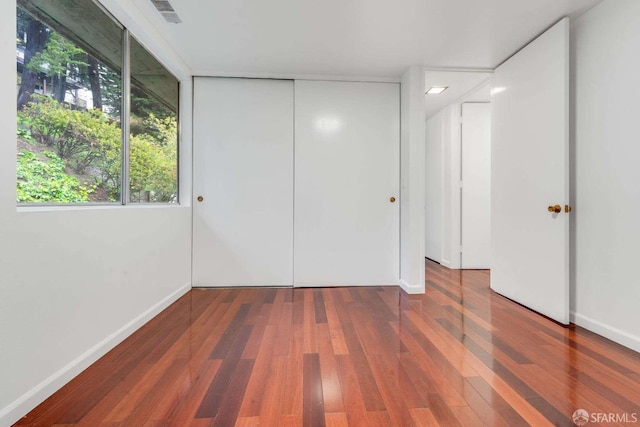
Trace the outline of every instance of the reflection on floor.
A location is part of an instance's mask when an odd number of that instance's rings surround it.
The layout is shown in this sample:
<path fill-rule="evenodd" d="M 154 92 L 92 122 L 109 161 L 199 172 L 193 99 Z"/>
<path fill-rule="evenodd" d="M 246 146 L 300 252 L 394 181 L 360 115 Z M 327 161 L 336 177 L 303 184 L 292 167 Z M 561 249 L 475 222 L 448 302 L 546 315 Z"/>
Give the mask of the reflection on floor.
<path fill-rule="evenodd" d="M 584 409 L 591 418 L 600 413 L 614 413 L 631 421 L 640 415 L 640 355 L 580 328 L 564 328 L 488 290 L 489 271 L 451 271 L 427 260 L 427 293 L 408 296 L 396 287 L 369 288 L 193 290 L 21 420 L 18 425 L 234 426 L 264 425 L 461 426 L 573 425 L 574 411 Z"/>

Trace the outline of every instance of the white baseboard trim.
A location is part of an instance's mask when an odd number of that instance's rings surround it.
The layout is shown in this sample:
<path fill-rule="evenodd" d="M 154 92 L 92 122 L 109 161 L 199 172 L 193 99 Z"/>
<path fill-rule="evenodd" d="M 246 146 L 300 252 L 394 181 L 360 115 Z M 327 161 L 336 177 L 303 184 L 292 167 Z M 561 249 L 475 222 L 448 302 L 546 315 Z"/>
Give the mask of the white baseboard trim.
<path fill-rule="evenodd" d="M 424 286 L 420 287 L 421 286 L 413 286 L 409 284 L 409 283 L 402 279 L 400 279 L 399 284 L 402 289 L 409 294 L 423 294 L 425 291 Z"/>
<path fill-rule="evenodd" d="M 581 314 L 571 311 L 570 316 L 571 321 L 577 325 L 589 330 L 635 351 L 640 352 L 640 337 L 621 330 Z"/>
<path fill-rule="evenodd" d="M 4 408 L 0 409 L 0 427 L 10 426 L 67 383 L 134 332 L 191 289 L 191 284 L 187 283 L 166 297 L 88 350 L 77 358 L 49 377 Z"/>

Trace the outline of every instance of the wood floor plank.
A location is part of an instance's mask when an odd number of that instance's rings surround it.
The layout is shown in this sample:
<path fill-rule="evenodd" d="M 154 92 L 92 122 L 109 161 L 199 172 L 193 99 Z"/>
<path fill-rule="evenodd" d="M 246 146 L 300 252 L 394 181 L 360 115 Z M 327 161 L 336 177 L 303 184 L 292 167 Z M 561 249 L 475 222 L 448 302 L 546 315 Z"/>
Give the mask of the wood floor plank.
<path fill-rule="evenodd" d="M 414 422 L 417 427 L 440 427 L 440 425 L 433 415 L 430 409 L 424 408 L 414 408 L 410 410 Z"/>
<path fill-rule="evenodd" d="M 323 323 L 327 323 L 327 317 L 322 289 L 314 289 L 313 292 L 314 311 L 315 317 L 315 323 L 319 324 Z"/>
<path fill-rule="evenodd" d="M 233 379 L 240 362 L 241 355 L 248 340 L 253 327 L 250 325 L 242 325 L 236 332 L 234 329 L 234 341 L 230 343 L 230 347 L 218 371 L 201 403 L 196 415 L 197 418 L 211 418 L 216 417 L 222 401 Z"/>
<path fill-rule="evenodd" d="M 440 394 L 449 406 L 464 406 L 466 403 L 460 392 L 464 379 L 458 370 L 453 367 L 446 358 L 433 347 L 433 350 L 421 347 L 417 340 L 405 328 L 402 337 L 410 352 L 406 355 L 401 355 L 401 362 L 403 366 L 407 371 L 417 391 L 422 394 L 424 399 L 430 394 Z M 423 338 L 422 343 L 428 341 Z"/>
<path fill-rule="evenodd" d="M 353 362 L 353 366 L 356 373 L 365 405 L 368 411 L 382 411 L 386 409 L 377 384 L 376 383 L 374 377 L 363 349 L 360 340 L 352 323 L 347 323 L 342 326 L 349 350 L 349 356 Z"/>
<path fill-rule="evenodd" d="M 225 333 L 218 342 L 211 353 L 210 358 L 213 359 L 224 359 L 232 346 L 232 342 L 235 340 L 242 329 L 243 324 L 252 305 L 246 303 L 241 305 L 241 306 L 235 314 L 231 322 L 225 331 Z"/>
<path fill-rule="evenodd" d="M 247 389 L 242 404 L 239 414 L 242 417 L 246 417 L 259 416 L 265 388 L 271 379 L 269 376 L 275 342 L 275 338 L 277 334 L 277 327 L 273 325 L 265 325 L 265 331 L 261 339 L 261 345 L 255 360 L 255 365 L 251 376 L 247 385 Z"/>
<path fill-rule="evenodd" d="M 303 337 L 303 353 L 317 353 L 317 347 L 316 330 L 315 326 L 316 322 L 316 316 L 314 299 L 315 295 L 315 289 L 304 289 L 304 318 L 303 322 L 304 326 Z"/>
<path fill-rule="evenodd" d="M 290 345 L 293 321 L 293 303 L 284 301 L 282 309 L 280 319 L 278 323 L 276 341 L 274 345 L 274 357 L 283 356 L 287 356 L 289 351 L 289 345 Z"/>
<path fill-rule="evenodd" d="M 483 422 L 477 415 L 473 409 L 469 406 L 465 406 L 461 407 L 452 407 L 451 410 L 454 415 L 458 420 L 462 426 L 467 427 L 483 427 L 489 425 L 495 426 L 497 424 L 488 424 Z"/>
<path fill-rule="evenodd" d="M 171 426 L 182 426 L 187 425 L 194 419 L 198 408 L 217 372 L 222 362 L 221 360 L 210 360 L 207 358 L 197 369 L 193 374 L 185 379 L 188 385 L 186 393 L 178 403 L 166 416 Z"/>
<path fill-rule="evenodd" d="M 325 427 L 325 416 L 323 398 L 323 387 L 320 369 L 320 359 L 318 353 L 304 353 L 303 358 L 303 425 L 311 427 Z"/>
<path fill-rule="evenodd" d="M 269 369 L 268 380 L 263 391 L 260 413 L 260 425 L 278 427 L 281 419 L 282 401 L 286 371 L 287 359 L 283 357 L 275 357 L 271 360 L 271 364 Z"/>
<path fill-rule="evenodd" d="M 234 424 L 237 418 L 244 395 L 254 364 L 254 360 L 242 359 L 238 363 L 235 373 L 224 395 L 219 398 L 221 402 L 214 421 L 211 425 L 213 427 L 226 427 Z"/>
<path fill-rule="evenodd" d="M 301 427 L 303 426 L 302 415 L 293 414 L 289 414 L 287 415 L 282 415 L 279 422 L 278 426 L 287 427 Z"/>
<path fill-rule="evenodd" d="M 417 394 L 413 386 L 403 374 L 399 368 L 399 364 L 389 364 L 384 361 L 381 355 L 375 354 L 367 356 L 370 361 L 371 369 L 377 384 L 379 384 L 380 392 L 385 405 L 387 414 L 391 420 L 393 425 L 411 426 L 414 425 L 413 419 L 409 411 L 409 406 L 415 406 L 411 404 L 421 396 L 409 397 L 409 402 L 404 399 L 408 396 L 403 395 L 403 391 L 409 389 L 412 393 Z"/>
<path fill-rule="evenodd" d="M 253 325 L 252 331 L 241 357 L 243 359 L 250 359 L 254 360 L 257 356 L 257 354 L 264 340 L 264 334 L 268 323 L 266 320 L 269 316 L 269 312 L 271 308 L 271 304 L 262 304 L 263 310 L 260 311 L 264 313 L 256 317 L 255 322 L 247 321 L 247 324 Z"/>
<path fill-rule="evenodd" d="M 303 340 L 304 328 L 302 323 L 293 323 L 291 331 L 285 378 L 282 400 L 282 404 L 281 415 L 285 416 L 290 415 L 302 415 L 303 401 Z"/>
<path fill-rule="evenodd" d="M 347 427 L 349 426 L 347 418 L 346 413 L 343 412 L 339 413 L 325 413 L 325 423 L 327 427 Z"/>
<path fill-rule="evenodd" d="M 336 294 L 335 289 L 323 289 L 323 299 L 325 303 L 325 312 L 327 316 L 327 322 L 329 326 L 333 352 L 335 355 L 348 354 L 348 349 L 342 330 L 340 322 L 340 318 L 338 315 L 334 300 Z"/>
<path fill-rule="evenodd" d="M 260 418 L 259 416 L 251 417 L 243 417 L 239 416 L 234 426 L 237 427 L 251 427 L 260 426 Z"/>
<path fill-rule="evenodd" d="M 367 421 L 366 426 L 379 427 L 384 427 L 394 425 L 389 415 L 386 411 L 367 411 Z"/>
<path fill-rule="evenodd" d="M 316 324 L 316 336 L 318 340 L 318 346 L 321 370 L 320 373 L 322 377 L 324 410 L 327 413 L 341 413 L 345 412 L 342 392 L 337 371 L 337 364 L 331 343 L 329 327 L 327 323 Z"/>
<path fill-rule="evenodd" d="M 337 355 L 336 358 L 337 369 L 346 412 L 349 425 L 362 426 L 367 425 L 367 412 L 355 371 L 353 367 L 351 359 L 349 355 Z"/>
<path fill-rule="evenodd" d="M 397 287 L 312 288 L 196 289 L 186 294 L 14 425 L 99 427 L 104 426 L 167 427 L 202 426 L 412 426 L 531 426 L 572 425 L 571 414 L 579 407 L 593 413 L 637 413 L 640 400 L 640 355 L 575 325 L 565 328 L 489 290 L 490 271 L 476 270 L 453 271 L 426 261 L 426 293 L 410 296 Z"/>

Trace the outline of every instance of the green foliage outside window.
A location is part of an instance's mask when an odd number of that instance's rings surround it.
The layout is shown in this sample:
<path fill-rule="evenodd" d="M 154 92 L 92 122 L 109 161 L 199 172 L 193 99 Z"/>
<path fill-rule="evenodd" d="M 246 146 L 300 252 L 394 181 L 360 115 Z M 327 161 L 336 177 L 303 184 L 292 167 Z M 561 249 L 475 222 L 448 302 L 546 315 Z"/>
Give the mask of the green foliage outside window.
<path fill-rule="evenodd" d="M 22 202 L 47 202 L 70 203 L 85 202 L 89 200 L 89 194 L 94 189 L 83 186 L 76 177 L 66 174 L 64 161 L 54 153 L 45 151 L 41 154 L 46 160 L 41 159 L 34 153 L 25 150 L 19 154 L 17 168 L 17 201 Z"/>
<path fill-rule="evenodd" d="M 82 66 L 86 67 L 86 53 L 74 44 L 68 41 L 57 32 L 52 32 L 44 49 L 36 54 L 26 66 L 30 70 L 44 74 L 49 77 L 55 76 L 66 77 L 69 70 L 74 70 Z"/>
<path fill-rule="evenodd" d="M 154 192 L 149 201 L 166 202 L 175 202 L 177 191 L 176 185 L 177 169 L 177 154 L 174 143 L 177 139 L 177 126 L 175 118 L 169 117 L 160 119 L 151 114 L 144 122 L 145 133 L 133 135 L 130 140 L 130 182 L 132 195 L 139 200 L 145 199 L 141 193 Z"/>
<path fill-rule="evenodd" d="M 57 202 L 62 203 L 90 201 L 89 197 L 97 188 L 108 191 L 110 200 L 116 201 L 119 193 L 121 174 L 121 132 L 119 124 L 98 110 L 75 110 L 48 97 L 34 95 L 34 100 L 18 113 L 18 137 L 30 143 L 34 151 L 43 151 L 44 158 L 38 158 L 32 151 L 23 151 L 18 160 L 18 202 Z M 150 115 L 140 128 L 141 132 L 130 137 L 130 176 L 132 193 L 138 193 L 136 197 L 143 201 L 174 202 L 177 191 L 177 162 L 175 144 L 177 137 L 177 124 L 175 118 L 168 117 L 162 119 Z M 47 183 L 52 187 L 46 190 Z"/>

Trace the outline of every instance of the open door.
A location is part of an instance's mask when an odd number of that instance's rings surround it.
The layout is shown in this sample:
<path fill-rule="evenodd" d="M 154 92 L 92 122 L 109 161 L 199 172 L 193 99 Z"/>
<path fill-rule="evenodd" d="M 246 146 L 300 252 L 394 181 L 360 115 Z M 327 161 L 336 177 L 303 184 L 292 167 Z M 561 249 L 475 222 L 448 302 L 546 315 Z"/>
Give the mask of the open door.
<path fill-rule="evenodd" d="M 566 17 L 497 68 L 492 81 L 492 256 L 491 289 L 563 324 L 569 324 L 569 216 L 565 209 L 569 194 L 569 161 L 568 154 L 569 132 L 569 21 Z"/>

